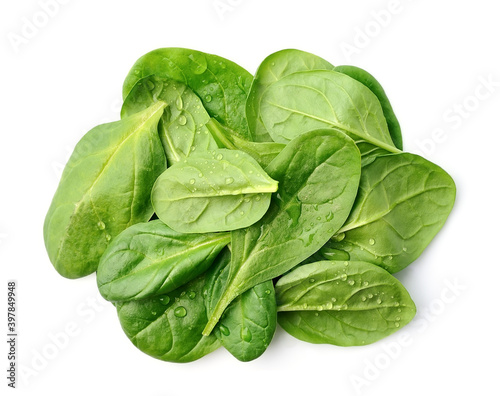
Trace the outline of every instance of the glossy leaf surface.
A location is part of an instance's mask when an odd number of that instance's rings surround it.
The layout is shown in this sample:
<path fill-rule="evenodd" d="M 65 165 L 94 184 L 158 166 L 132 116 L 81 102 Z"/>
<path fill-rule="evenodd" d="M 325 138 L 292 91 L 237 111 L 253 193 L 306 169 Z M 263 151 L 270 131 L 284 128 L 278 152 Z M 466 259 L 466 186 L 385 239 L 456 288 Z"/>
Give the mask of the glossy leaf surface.
<path fill-rule="evenodd" d="M 122 117 L 128 116 L 144 109 L 159 101 L 167 104 L 158 126 L 159 134 L 166 153 L 169 165 L 176 163 L 192 154 L 218 148 L 217 144 L 209 132 L 205 124 L 211 119 L 198 96 L 183 83 L 154 76 L 148 76 L 138 81 L 127 97 L 122 107 Z"/>
<path fill-rule="evenodd" d="M 128 228 L 116 237 L 102 256 L 97 272 L 97 281 L 101 295 L 109 301 L 119 301 L 136 300 L 160 294 L 165 294 L 178 288 L 202 273 L 210 266 L 217 255 L 230 240 L 229 234 L 220 233 L 192 234 L 181 234 L 171 229 L 159 220 L 144 223 L 137 224 Z"/>
<path fill-rule="evenodd" d="M 269 86 L 286 76 L 299 71 L 316 70 L 333 70 L 335 67 L 325 60 L 313 54 L 295 49 L 288 49 L 279 51 L 268 56 L 260 65 L 255 75 L 246 104 L 246 114 L 250 130 L 254 136 L 255 141 L 273 141 L 262 121 L 260 115 L 260 103 L 263 95 Z"/>
<path fill-rule="evenodd" d="M 269 211 L 259 222 L 245 229 L 232 232 L 232 258 L 230 274 L 225 290 L 214 311 L 204 333 L 209 334 L 230 302 L 239 295 L 255 285 L 279 276 L 295 266 L 318 250 L 341 227 L 348 215 L 356 195 L 360 174 L 360 154 L 354 142 L 343 133 L 332 130 L 319 130 L 303 134 L 288 144 L 266 169 L 267 173 L 279 183 L 279 189 L 273 197 Z"/>
<path fill-rule="evenodd" d="M 276 285 L 277 300 L 279 313 L 278 317 L 279 325 L 296 338 L 313 343 L 325 343 L 343 346 L 363 345 L 372 343 L 391 334 L 409 323 L 415 314 L 416 308 L 408 293 L 401 283 L 386 271 L 373 264 L 357 261 L 322 261 L 301 266 L 279 279 Z"/>
<path fill-rule="evenodd" d="M 363 167 L 358 195 L 352 211 L 339 233 L 329 244 L 330 247 L 347 253 L 351 260 L 360 260 L 379 265 L 392 273 L 399 271 L 418 258 L 444 224 L 454 205 L 456 190 L 453 180 L 443 169 L 419 156 L 407 153 L 380 156 L 370 164 Z"/>
<path fill-rule="evenodd" d="M 261 117 L 266 128 L 274 141 L 286 143 L 295 137 L 310 130 L 328 127 L 341 130 L 357 142 L 362 141 L 392 152 L 400 152 L 393 144 L 381 106 L 377 98 L 366 86 L 344 74 L 329 70 L 315 70 L 294 73 L 273 84 L 265 91 L 260 104 Z"/>
<path fill-rule="evenodd" d="M 219 56 L 184 48 L 162 48 L 150 52 L 138 59 L 131 69 L 125 80 L 123 88 L 123 94 L 124 100 L 140 78 L 152 75 L 181 82 L 186 85 L 198 95 L 209 114 L 225 125 L 229 127 L 245 138 L 251 139 L 245 116 L 245 104 L 252 80 L 252 75 L 247 71 L 233 62 Z"/>
<path fill-rule="evenodd" d="M 252 361 L 264 353 L 271 341 L 275 332 L 277 320 L 276 302 L 273 282 L 270 280 L 253 287 L 236 298 L 226 309 L 218 325 L 214 330 L 214 334 L 221 340 L 223 346 L 240 361 Z M 230 250 L 226 249 L 219 257 L 207 273 L 207 292 L 205 300 L 207 305 L 207 311 L 210 315 L 223 291 L 229 273 L 231 257 Z"/>
<path fill-rule="evenodd" d="M 171 362 L 190 362 L 198 359 L 217 349 L 221 344 L 215 335 L 204 337 L 201 333 L 207 321 L 207 313 L 202 293 L 205 285 L 205 277 L 201 276 L 170 293 L 138 301 L 120 302 L 116 304 L 119 320 L 126 335 L 138 349 L 147 354 L 158 359 Z"/>
<path fill-rule="evenodd" d="M 150 197 L 150 191 L 156 179 L 166 167 L 166 160 L 157 132 L 157 124 L 166 104 L 158 102 L 145 110 L 123 120 L 98 126 L 87 133 L 76 146 L 64 170 L 58 187 L 46 217 L 44 227 L 45 244 L 51 261 L 58 272 L 68 278 L 77 278 L 90 274 L 96 270 L 101 256 L 112 239 L 129 226 L 139 222 L 147 221 L 153 213 Z"/>
<path fill-rule="evenodd" d="M 208 152 L 199 153 L 171 166 L 157 180 L 152 191 L 152 202 L 158 217 L 173 229 L 179 232 L 190 233 L 225 231 L 246 227 L 258 221 L 265 213 L 269 206 L 271 193 L 277 190 L 277 182 L 269 177 L 253 158 L 243 152 L 235 150 L 219 149 Z"/>

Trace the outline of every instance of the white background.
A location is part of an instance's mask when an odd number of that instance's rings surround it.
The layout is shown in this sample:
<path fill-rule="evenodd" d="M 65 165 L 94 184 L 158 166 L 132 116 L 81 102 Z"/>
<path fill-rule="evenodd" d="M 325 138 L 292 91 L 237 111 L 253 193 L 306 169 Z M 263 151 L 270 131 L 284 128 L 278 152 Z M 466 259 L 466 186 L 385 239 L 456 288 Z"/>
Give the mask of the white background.
<path fill-rule="evenodd" d="M 500 65 L 498 8 L 493 0 L 266 1 L 262 0 L 180 1 L 66 0 L 48 14 L 41 5 L 49 0 L 2 1 L 0 7 L 1 42 L 0 141 L 0 239 L 1 281 L 0 287 L 1 333 L 6 333 L 6 279 L 18 280 L 19 358 L 25 375 L 19 374 L 17 395 L 70 395 L 109 394 L 161 396 L 172 395 L 286 394 L 331 395 L 446 395 L 491 394 L 498 392 L 498 307 L 500 264 L 496 253 L 500 241 L 498 199 L 500 83 Z M 121 102 L 121 82 L 137 57 L 157 47 L 185 46 L 227 57 L 253 72 L 268 54 L 284 48 L 296 48 L 316 53 L 336 65 L 353 64 L 369 70 L 384 85 L 402 125 L 406 151 L 422 153 L 454 176 L 458 190 L 456 205 L 445 227 L 418 261 L 398 275 L 412 295 L 420 313 L 412 324 L 383 341 L 365 347 L 347 348 L 303 343 L 279 330 L 266 354 L 251 363 L 240 363 L 222 349 L 192 364 L 171 364 L 150 358 L 133 347 L 121 330 L 113 307 L 98 296 L 94 275 L 74 282 L 60 277 L 49 262 L 43 245 L 42 224 L 63 167 L 74 145 L 88 129 L 102 122 L 118 119 Z M 6 387 L 7 350 L 3 348 L 0 359 L 2 395 Z M 34 32 L 24 26 L 34 21 L 38 26 Z"/>

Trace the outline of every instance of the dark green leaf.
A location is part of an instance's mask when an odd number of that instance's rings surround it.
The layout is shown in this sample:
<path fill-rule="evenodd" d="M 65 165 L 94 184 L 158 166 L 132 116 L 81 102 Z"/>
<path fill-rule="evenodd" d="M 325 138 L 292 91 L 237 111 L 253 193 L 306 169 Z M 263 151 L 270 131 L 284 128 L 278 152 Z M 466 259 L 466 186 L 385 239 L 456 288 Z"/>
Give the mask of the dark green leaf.
<path fill-rule="evenodd" d="M 301 340 L 313 343 L 325 343 L 343 346 L 363 345 L 372 343 L 393 333 L 410 322 L 417 310 L 408 293 L 401 283 L 387 272 L 379 267 L 365 262 L 333 261 L 322 261 L 301 266 L 281 278 L 276 285 L 278 309 L 278 322 L 288 333 Z"/>
<path fill-rule="evenodd" d="M 119 301 L 136 300 L 172 291 L 186 283 L 202 273 L 210 266 L 217 255 L 230 240 L 229 234 L 220 233 L 204 234 L 181 234 L 172 230 L 159 220 L 137 224 L 128 228 L 116 237 L 102 256 L 97 272 L 97 281 L 101 295 L 109 301 Z"/>
<path fill-rule="evenodd" d="M 279 182 L 279 189 L 273 197 L 269 211 L 259 222 L 245 229 L 232 232 L 232 258 L 230 274 L 225 290 L 212 315 L 204 334 L 209 334 L 230 302 L 235 298 L 253 286 L 283 274 L 317 251 L 341 227 L 348 215 L 356 195 L 360 174 L 360 156 L 359 151 L 353 141 L 343 133 L 332 130 L 319 130 L 303 134 L 289 143 L 271 163 L 266 170 L 270 176 Z"/>

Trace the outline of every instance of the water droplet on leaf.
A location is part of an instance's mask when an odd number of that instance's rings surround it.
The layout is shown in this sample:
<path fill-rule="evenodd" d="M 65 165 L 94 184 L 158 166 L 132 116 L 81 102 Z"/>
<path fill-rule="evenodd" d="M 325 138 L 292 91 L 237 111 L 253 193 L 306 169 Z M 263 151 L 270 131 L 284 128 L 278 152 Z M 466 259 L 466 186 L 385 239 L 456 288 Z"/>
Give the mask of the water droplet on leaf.
<path fill-rule="evenodd" d="M 177 317 L 181 318 L 186 316 L 187 315 L 187 311 L 184 307 L 180 306 L 174 310 L 174 315 Z"/>

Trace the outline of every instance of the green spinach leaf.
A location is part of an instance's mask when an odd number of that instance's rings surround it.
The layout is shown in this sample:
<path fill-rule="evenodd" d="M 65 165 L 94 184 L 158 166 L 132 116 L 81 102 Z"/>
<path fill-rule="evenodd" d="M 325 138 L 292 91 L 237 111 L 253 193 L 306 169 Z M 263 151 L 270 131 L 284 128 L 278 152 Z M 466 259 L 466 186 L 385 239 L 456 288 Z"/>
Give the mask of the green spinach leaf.
<path fill-rule="evenodd" d="M 210 118 L 198 96 L 182 83 L 154 76 L 148 76 L 138 81 L 127 97 L 122 108 L 122 117 L 128 116 L 144 109 L 159 101 L 167 104 L 158 126 L 160 137 L 166 153 L 169 165 L 179 161 L 194 153 L 218 148 L 217 144 L 205 125 Z"/>
<path fill-rule="evenodd" d="M 267 167 L 272 160 L 282 151 L 286 144 L 271 142 L 254 142 L 243 139 L 228 128 L 223 126 L 214 119 L 212 119 L 207 123 L 207 127 L 215 139 L 218 143 L 220 147 L 236 150 L 241 150 L 253 157 L 263 168 Z"/>
<path fill-rule="evenodd" d="M 272 339 L 275 332 L 277 316 L 275 295 L 273 282 L 270 280 L 253 287 L 236 298 L 226 309 L 218 325 L 214 330 L 215 335 L 221 340 L 223 346 L 240 361 L 250 361 L 256 359 L 266 350 Z M 216 262 L 207 273 L 207 293 L 205 299 L 207 306 L 207 311 L 210 315 L 222 293 L 229 274 L 231 255 L 229 249 L 225 249 L 216 260 Z"/>
<path fill-rule="evenodd" d="M 207 322 L 207 313 L 202 294 L 205 283 L 205 277 L 201 276 L 170 293 L 138 301 L 120 302 L 116 303 L 120 323 L 126 335 L 138 349 L 147 354 L 158 359 L 171 362 L 190 362 L 198 359 L 217 349 L 221 344 L 215 335 L 205 337 L 200 334 Z"/>
<path fill-rule="evenodd" d="M 278 307 L 278 323 L 291 335 L 301 340 L 313 343 L 325 343 L 343 346 L 350 346 L 370 344 L 393 333 L 410 322 L 416 312 L 416 308 L 407 291 L 399 281 L 384 270 L 372 264 L 358 261 L 322 261 L 301 266 L 279 279 L 276 285 L 276 291 Z"/>
<path fill-rule="evenodd" d="M 132 67 L 124 82 L 123 93 L 124 100 L 137 82 L 144 77 L 152 75 L 177 81 L 184 83 L 199 96 L 209 114 L 225 125 L 234 130 L 244 138 L 251 140 L 251 135 L 248 130 L 245 114 L 245 106 L 252 79 L 252 75 L 240 66 L 222 57 L 189 49 L 179 48 L 162 48 L 150 52 L 141 57 Z"/>
<path fill-rule="evenodd" d="M 224 291 L 211 316 L 203 334 L 210 334 L 225 309 L 233 299 L 255 285 L 277 277 L 295 266 L 318 250 L 341 227 L 348 215 L 356 195 L 360 174 L 360 156 L 359 151 L 353 141 L 343 133 L 332 130 L 318 130 L 306 133 L 291 141 L 271 163 L 266 170 L 271 177 L 279 182 L 279 189 L 273 197 L 269 210 L 261 220 L 250 227 L 232 232 L 232 259 L 230 273 Z"/>
<path fill-rule="evenodd" d="M 274 83 L 266 90 L 261 100 L 260 111 L 263 122 L 274 141 L 285 143 L 304 132 L 325 127 L 341 130 L 356 141 L 363 141 L 392 152 L 400 152 L 393 144 L 381 106 L 377 98 L 369 89 L 359 82 L 344 74 L 329 70 L 315 70 L 293 73 Z"/>
<path fill-rule="evenodd" d="M 203 273 L 211 264 L 223 247 L 230 242 L 230 235 L 222 233 L 202 234 L 181 234 L 172 230 L 159 220 L 137 224 L 128 228 L 116 237 L 103 254 L 97 272 L 97 281 L 100 293 L 106 299 L 110 301 L 119 301 L 136 300 L 172 291 Z"/>
<path fill-rule="evenodd" d="M 377 97 L 382 107 L 383 113 L 386 119 L 388 127 L 393 143 L 398 149 L 403 150 L 403 145 L 401 129 L 399 122 L 396 117 L 390 102 L 381 84 L 368 72 L 358 67 L 346 65 L 334 67 L 335 71 L 345 74 L 367 86 Z"/>
<path fill-rule="evenodd" d="M 199 153 L 171 166 L 157 180 L 152 191 L 152 200 L 155 211 L 160 219 L 170 227 L 178 232 L 189 233 L 224 231 L 247 227 L 260 219 L 268 209 L 270 201 L 271 193 L 277 190 L 278 186 L 277 182 L 269 177 L 253 158 L 243 152 L 235 150 L 219 149 L 208 152 Z"/>
<path fill-rule="evenodd" d="M 61 180 L 46 217 L 44 227 L 44 238 L 49 257 L 58 272 L 68 278 L 77 278 L 85 276 L 96 270 L 101 256 L 112 239 L 132 224 L 147 221 L 153 213 L 150 197 L 150 191 L 156 179 L 164 170 L 166 166 L 165 156 L 157 132 L 157 125 L 166 103 L 158 102 L 145 110 L 120 121 L 98 126 L 87 133 L 78 143 L 63 172 Z"/>
<path fill-rule="evenodd" d="M 246 105 L 246 114 L 250 130 L 254 136 L 254 140 L 258 142 L 265 141 L 273 141 L 262 121 L 260 115 L 260 103 L 263 95 L 269 86 L 286 76 L 299 71 L 316 70 L 333 70 L 335 67 L 325 60 L 317 56 L 310 53 L 294 49 L 287 49 L 276 52 L 270 55 L 262 62 L 257 71 L 251 86 Z"/>
<path fill-rule="evenodd" d="M 363 167 L 358 195 L 349 218 L 329 244 L 330 247 L 347 253 L 351 260 L 361 260 L 376 264 L 392 273 L 399 271 L 418 258 L 444 224 L 454 204 L 456 188 L 452 178 L 438 166 L 416 155 L 405 153 L 377 157 L 371 164 Z"/>

